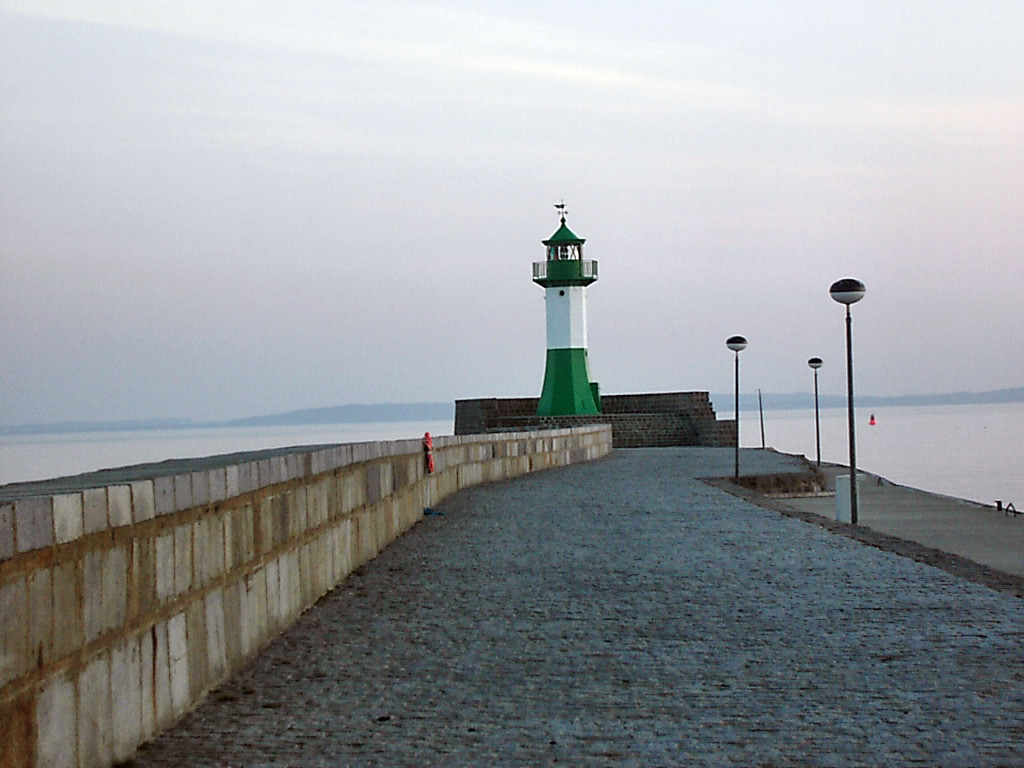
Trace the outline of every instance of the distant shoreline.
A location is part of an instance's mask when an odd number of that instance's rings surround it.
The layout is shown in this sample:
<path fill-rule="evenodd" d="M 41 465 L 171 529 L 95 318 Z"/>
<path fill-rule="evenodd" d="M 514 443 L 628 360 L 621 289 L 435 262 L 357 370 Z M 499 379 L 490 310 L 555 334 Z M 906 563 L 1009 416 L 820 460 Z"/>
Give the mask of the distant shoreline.
<path fill-rule="evenodd" d="M 1024 402 L 1024 387 L 979 392 L 959 392 L 940 394 L 887 396 L 855 395 L 855 403 L 858 408 L 897 406 L 912 407 L 947 405 L 979 405 L 1017 403 Z M 761 394 L 764 410 L 790 410 L 814 408 L 814 393 L 766 393 Z M 710 397 L 717 412 L 732 412 L 734 405 L 734 394 L 714 393 Z M 819 395 L 820 408 L 846 407 L 847 400 L 845 395 Z M 757 410 L 759 405 L 757 392 L 740 394 L 740 410 Z"/>
<path fill-rule="evenodd" d="M 162 418 L 100 421 L 72 421 L 0 426 L 0 435 L 31 435 L 77 433 L 199 429 L 208 428 L 299 426 L 393 422 L 454 420 L 454 402 L 434 402 L 430 403 L 400 403 L 354 404 L 300 410 L 235 419 L 202 421 L 185 418 Z M 860 408 L 896 406 L 913 407 L 944 405 L 980 405 L 1024 402 L 1024 387 L 979 392 L 960 392 L 930 395 L 877 396 L 856 395 L 856 405 Z M 764 410 L 771 411 L 806 409 L 814 406 L 814 393 L 766 393 L 761 395 Z M 734 402 L 734 394 L 712 393 L 709 398 L 720 417 L 732 413 Z M 846 407 L 846 396 L 820 395 L 818 403 L 821 408 Z M 757 410 L 759 406 L 757 393 L 740 393 L 740 410 Z"/>
<path fill-rule="evenodd" d="M 418 421 L 435 421 L 454 420 L 454 403 L 383 403 L 379 404 L 358 404 L 309 409 L 235 419 L 202 421 L 183 418 L 165 418 L 101 421 L 76 421 L 0 426 L 0 435 L 17 435 L 142 431 L 245 427 L 276 427 Z"/>

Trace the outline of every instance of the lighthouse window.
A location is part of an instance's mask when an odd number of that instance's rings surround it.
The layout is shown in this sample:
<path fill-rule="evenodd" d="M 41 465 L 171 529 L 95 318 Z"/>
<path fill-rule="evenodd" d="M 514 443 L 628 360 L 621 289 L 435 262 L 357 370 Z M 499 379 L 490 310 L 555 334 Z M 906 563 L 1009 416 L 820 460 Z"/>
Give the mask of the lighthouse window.
<path fill-rule="evenodd" d="M 565 295 L 565 291 L 564 290 L 560 290 L 559 293 L 560 296 L 564 296 Z"/>

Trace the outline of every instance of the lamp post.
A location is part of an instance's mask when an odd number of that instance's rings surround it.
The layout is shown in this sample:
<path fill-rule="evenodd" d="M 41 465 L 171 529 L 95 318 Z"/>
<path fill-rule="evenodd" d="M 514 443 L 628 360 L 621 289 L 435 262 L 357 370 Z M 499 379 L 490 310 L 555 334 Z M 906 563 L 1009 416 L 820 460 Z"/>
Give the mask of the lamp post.
<path fill-rule="evenodd" d="M 735 461 L 734 478 L 737 485 L 739 481 L 739 448 L 740 443 L 739 418 L 739 352 L 746 348 L 748 343 L 745 337 L 738 335 L 734 335 L 729 337 L 726 341 L 726 346 L 735 353 L 735 390 L 734 409 L 736 430 Z"/>
<path fill-rule="evenodd" d="M 866 289 L 864 283 L 854 278 L 845 278 L 832 283 L 829 291 L 832 299 L 846 306 L 846 343 L 847 365 L 848 416 L 850 475 L 850 522 L 854 525 L 858 525 L 858 498 L 855 437 L 853 359 L 852 352 L 852 320 L 850 306 L 863 298 Z"/>
<path fill-rule="evenodd" d="M 818 357 L 810 357 L 807 362 L 808 366 L 814 371 L 814 389 L 815 411 L 816 452 L 817 458 L 817 465 L 820 469 L 821 460 L 820 445 L 820 427 L 819 408 L 818 385 L 818 370 L 823 364 L 823 360 Z"/>

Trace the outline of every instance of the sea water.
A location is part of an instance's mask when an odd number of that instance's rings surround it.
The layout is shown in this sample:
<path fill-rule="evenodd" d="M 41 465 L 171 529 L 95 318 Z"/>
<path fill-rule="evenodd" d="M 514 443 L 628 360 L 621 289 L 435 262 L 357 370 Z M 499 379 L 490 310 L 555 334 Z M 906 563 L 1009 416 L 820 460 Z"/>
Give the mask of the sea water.
<path fill-rule="evenodd" d="M 274 427 L 224 427 L 21 435 L 0 435 L 0 484 L 61 477 L 103 469 L 161 461 L 166 459 L 199 457 L 269 448 L 419 438 L 427 431 L 437 435 L 452 434 L 453 424 L 447 421 L 391 422 Z"/>
<path fill-rule="evenodd" d="M 856 408 L 857 467 L 901 484 L 986 503 L 999 499 L 1024 509 L 1024 404 Z M 426 421 L 272 427 L 215 428 L 73 433 L 42 435 L 0 435 L 0 484 L 65 476 L 106 468 L 159 461 L 278 447 L 415 438 L 427 431 L 440 435 L 453 433 L 452 421 Z M 801 454 L 816 461 L 814 405 L 806 409 L 766 411 L 764 416 L 765 444 L 783 452 Z M 848 464 L 847 409 L 821 409 L 821 449 L 824 462 Z M 740 435 L 742 447 L 761 447 L 758 411 L 741 411 Z M 876 424 L 868 423 L 873 413 Z"/>
<path fill-rule="evenodd" d="M 857 407 L 855 413 L 857 468 L 885 477 L 895 483 L 990 504 L 998 499 L 1024 509 L 1024 403 L 986 405 Z M 769 411 L 764 414 L 765 445 L 784 452 L 802 454 L 816 461 L 814 402 L 808 409 Z M 849 464 L 848 414 L 845 408 L 821 409 L 821 459 L 826 462 Z M 758 411 L 741 411 L 741 446 L 761 447 L 761 438 Z M 869 423 L 873 414 L 876 424 Z"/>

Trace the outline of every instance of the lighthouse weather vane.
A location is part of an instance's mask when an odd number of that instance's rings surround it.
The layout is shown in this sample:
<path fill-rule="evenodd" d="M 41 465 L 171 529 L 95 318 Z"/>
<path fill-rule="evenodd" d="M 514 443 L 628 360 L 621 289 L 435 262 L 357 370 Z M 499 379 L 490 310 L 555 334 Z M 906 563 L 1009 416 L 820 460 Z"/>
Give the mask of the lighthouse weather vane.
<path fill-rule="evenodd" d="M 564 200 L 559 203 L 553 205 L 559 212 L 561 223 L 565 223 L 567 212 L 566 206 Z"/>

